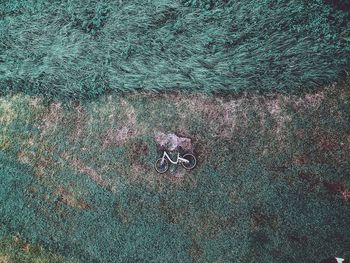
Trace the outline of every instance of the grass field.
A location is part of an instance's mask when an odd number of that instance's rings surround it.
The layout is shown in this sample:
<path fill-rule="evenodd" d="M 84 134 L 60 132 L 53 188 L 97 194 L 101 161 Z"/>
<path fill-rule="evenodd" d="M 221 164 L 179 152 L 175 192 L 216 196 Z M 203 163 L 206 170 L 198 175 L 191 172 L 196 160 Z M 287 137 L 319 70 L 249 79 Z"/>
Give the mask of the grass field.
<path fill-rule="evenodd" d="M 93 99 L 100 95 L 112 92 L 143 90 L 154 91 L 186 90 L 208 93 L 228 93 L 252 90 L 263 92 L 297 92 L 331 83 L 349 71 L 350 39 L 350 25 L 347 12 L 342 10 L 348 1 L 336 1 L 343 4 L 335 5 L 336 9 L 320 0 L 311 1 L 261 0 L 243 0 L 239 1 L 185 0 L 170 1 L 166 0 L 101 1 L 95 0 L 82 1 L 74 0 L 55 1 L 33 0 L 3 0 L 0 4 L 0 92 L 5 95 L 20 92 L 45 96 L 47 98 L 64 100 L 77 99 Z"/>
<path fill-rule="evenodd" d="M 161 94 L 140 93 L 121 96 L 107 95 L 92 102 L 46 102 L 40 98 L 23 95 L 3 97 L 0 102 L 1 117 L 1 227 L 5 239 L 10 235 L 73 261 L 88 262 L 316 262 L 330 255 L 344 256 L 349 251 L 350 145 L 350 96 L 348 83 L 342 83 L 298 96 L 276 94 L 270 97 L 249 94 L 224 98 L 178 92 Z M 155 172 L 153 165 L 160 152 L 155 140 L 159 132 L 176 134 L 190 139 L 199 165 L 190 173 L 179 167 L 161 176 Z M 5 249 L 2 253 L 5 257 L 14 257 Z"/>
<path fill-rule="evenodd" d="M 57 1 L 35 0 L 1 0 L 0 5 L 0 263 L 106 262 L 229 262 L 314 263 L 331 256 L 350 258 L 350 81 L 349 77 L 350 37 L 350 2 L 346 0 L 293 0 L 216 0 L 105 0 L 67 0 Z M 162 154 L 162 142 L 167 138 L 184 145 L 181 153 L 192 152 L 198 160 L 197 166 L 191 171 L 172 165 L 166 174 L 157 174 L 153 164 Z"/>

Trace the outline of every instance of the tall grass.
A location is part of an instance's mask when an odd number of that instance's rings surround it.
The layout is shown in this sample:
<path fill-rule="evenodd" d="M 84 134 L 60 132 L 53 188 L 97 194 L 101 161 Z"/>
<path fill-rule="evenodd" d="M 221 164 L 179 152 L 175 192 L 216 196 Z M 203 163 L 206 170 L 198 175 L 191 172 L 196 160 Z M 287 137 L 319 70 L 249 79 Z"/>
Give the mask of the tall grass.
<path fill-rule="evenodd" d="M 177 89 L 210 92 L 224 91 L 229 92 L 256 89 L 263 91 L 297 91 L 302 87 L 312 87 L 333 81 L 348 67 L 350 51 L 349 25 L 346 12 L 336 10 L 319 0 L 314 1 L 256 0 L 228 1 L 161 0 L 105 1 L 89 0 L 85 1 L 71 0 L 49 2 L 43 1 L 3 0 L 0 5 L 0 90 L 2 94 L 15 93 L 21 91 L 30 94 L 41 94 L 51 98 L 93 98 L 105 92 L 143 90 L 160 91 Z"/>

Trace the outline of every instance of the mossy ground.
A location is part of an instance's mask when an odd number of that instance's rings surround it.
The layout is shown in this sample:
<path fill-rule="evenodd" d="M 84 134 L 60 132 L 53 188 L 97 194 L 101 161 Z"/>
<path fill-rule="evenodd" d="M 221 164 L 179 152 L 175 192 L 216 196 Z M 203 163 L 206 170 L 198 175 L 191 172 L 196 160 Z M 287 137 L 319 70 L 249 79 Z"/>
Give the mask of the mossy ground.
<path fill-rule="evenodd" d="M 316 92 L 293 95 L 276 94 L 263 96 L 250 94 L 222 97 L 178 92 L 159 94 L 145 93 L 103 96 L 92 102 L 70 102 L 48 101 L 28 95 L 5 96 L 0 99 L 0 173 L 1 233 L 4 238 L 14 235 L 27 243 L 43 247 L 63 257 L 86 262 L 315 262 L 331 255 L 345 255 L 350 245 L 349 180 L 350 160 L 350 98 L 349 87 L 346 83 L 320 89 Z M 179 167 L 163 175 L 157 174 L 153 167 L 156 158 L 161 154 L 155 142 L 156 132 L 175 133 L 179 136 L 191 138 L 199 165 L 191 172 Z M 31 262 L 53 262 L 40 254 L 38 260 L 22 251 L 19 256 Z M 5 245 L 1 256 L 10 262 L 13 257 Z"/>

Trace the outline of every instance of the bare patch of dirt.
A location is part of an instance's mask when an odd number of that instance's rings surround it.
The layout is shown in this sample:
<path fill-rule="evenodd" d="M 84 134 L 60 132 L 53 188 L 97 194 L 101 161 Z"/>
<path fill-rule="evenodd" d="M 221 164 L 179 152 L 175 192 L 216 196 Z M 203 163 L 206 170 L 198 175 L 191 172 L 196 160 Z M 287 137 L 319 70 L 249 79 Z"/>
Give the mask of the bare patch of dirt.
<path fill-rule="evenodd" d="M 128 141 L 128 140 L 136 135 L 136 130 L 133 129 L 125 126 L 123 128 L 117 129 L 110 128 L 102 134 L 102 148 L 105 149 L 108 147 L 121 146 Z"/>
<path fill-rule="evenodd" d="M 82 199 L 80 198 L 76 198 L 74 194 L 74 193 L 71 192 L 62 187 L 61 187 L 57 190 L 57 194 L 58 194 L 60 198 L 59 197 L 60 202 L 61 202 L 69 206 L 80 209 L 89 209 L 90 207 L 90 205 Z"/>
<path fill-rule="evenodd" d="M 190 116 L 199 116 L 202 120 L 210 135 L 225 139 L 233 139 L 237 129 L 247 128 L 249 123 L 256 120 L 249 119 L 248 113 L 253 112 L 257 113 L 260 124 L 260 128 L 265 132 L 274 133 L 281 146 L 285 146 L 286 138 L 288 131 L 288 124 L 293 121 L 293 116 L 289 111 L 291 104 L 296 111 L 301 109 L 308 110 L 311 108 L 318 109 L 325 100 L 327 89 L 312 93 L 308 93 L 301 96 L 280 94 L 276 96 L 263 96 L 243 94 L 238 98 L 233 98 L 227 99 L 218 97 L 214 98 L 203 95 L 191 95 L 181 96 L 178 94 L 174 97 L 178 102 L 179 107 L 184 108 L 183 112 Z M 267 118 L 272 119 L 274 125 L 272 129 L 266 127 Z M 186 116 L 181 117 L 186 119 Z"/>
<path fill-rule="evenodd" d="M 30 97 L 28 98 L 29 104 L 29 105 L 35 108 L 40 108 L 42 105 L 43 99 L 38 97 Z"/>
<path fill-rule="evenodd" d="M 107 190 L 112 192 L 116 192 L 116 188 L 102 177 L 94 168 L 85 164 L 79 159 L 78 158 L 73 156 L 69 156 L 67 153 L 63 153 L 62 155 L 61 153 L 61 158 L 65 160 L 74 168 L 79 172 L 83 174 L 85 174 L 93 181 L 100 186 Z"/>
<path fill-rule="evenodd" d="M 227 101 L 220 98 L 213 98 L 208 96 L 202 95 L 197 95 L 183 96 L 185 97 L 178 96 L 179 103 L 180 107 L 185 109 L 180 114 L 185 115 L 181 117 L 185 119 L 189 117 L 195 117 L 199 116 L 205 124 L 205 127 L 212 136 L 214 136 L 229 139 L 227 138 L 232 138 L 234 130 L 239 123 L 240 125 L 242 121 L 247 122 L 247 119 L 242 118 L 244 112 L 243 109 L 244 109 L 243 102 L 247 99 L 243 98 Z"/>
<path fill-rule="evenodd" d="M 2 128 L 8 126 L 13 120 L 17 118 L 18 114 L 17 113 L 13 108 L 12 101 L 17 99 L 14 97 L 12 98 L 7 98 L 9 99 L 1 98 L 0 99 L 0 109 L 1 113 L 0 118 L 0 123 L 2 127 Z"/>
<path fill-rule="evenodd" d="M 132 163 L 131 169 L 132 173 L 136 174 L 140 174 L 146 171 L 146 168 L 144 166 L 140 164 L 134 163 L 133 165 Z"/>
<path fill-rule="evenodd" d="M 35 158 L 35 154 L 34 152 L 20 151 L 19 151 L 17 155 L 17 158 L 19 162 L 26 164 L 31 164 L 33 159 Z"/>
<path fill-rule="evenodd" d="M 285 105 L 282 105 L 282 101 L 280 97 L 276 99 L 272 99 L 268 100 L 265 101 L 265 106 L 264 106 L 267 110 L 269 114 L 275 122 L 276 124 L 273 131 L 276 135 L 279 142 L 282 143 L 284 142 L 286 129 L 285 128 L 287 123 L 291 122 L 292 120 L 292 116 L 291 116 L 287 113 L 286 112 Z"/>
<path fill-rule="evenodd" d="M 45 157 L 41 156 L 34 164 L 34 175 L 40 179 L 42 179 L 49 174 L 51 174 L 54 172 L 52 168 L 53 164 L 52 160 L 47 157 Z"/>
<path fill-rule="evenodd" d="M 293 95 L 295 96 L 285 96 L 285 100 L 290 103 L 294 104 L 294 106 L 298 108 L 302 107 L 305 108 L 318 108 L 325 98 L 325 94 L 324 91 L 318 91 L 318 92 L 306 94 L 304 96 L 300 97 Z"/>
<path fill-rule="evenodd" d="M 70 141 L 74 141 L 78 138 L 83 137 L 83 132 L 87 122 L 88 116 L 87 116 L 85 108 L 78 102 L 76 102 L 73 108 L 73 113 L 71 119 L 71 123 L 74 125 L 72 133 L 70 135 Z"/>
<path fill-rule="evenodd" d="M 126 124 L 131 127 L 135 127 L 137 124 L 137 117 L 135 109 L 130 103 L 123 99 L 122 98 L 121 103 L 122 109 L 123 111 L 126 115 Z"/>
<path fill-rule="evenodd" d="M 108 117 L 110 126 L 107 130 L 103 132 L 101 138 L 102 144 L 102 148 L 106 149 L 107 147 L 121 146 L 126 143 L 130 139 L 135 137 L 141 132 L 137 126 L 137 117 L 136 112 L 133 106 L 122 98 L 120 102 L 122 114 L 126 116 L 123 119 L 123 124 L 121 128 L 112 128 L 116 117 L 116 113 L 112 112 Z M 111 96 L 109 96 L 109 100 L 113 100 Z"/>
<path fill-rule="evenodd" d="M 342 149 L 346 150 L 350 150 L 350 148 L 346 143 L 341 140 L 342 134 L 338 132 L 334 132 L 331 134 L 316 128 L 314 131 L 314 136 L 315 140 L 318 144 L 319 148 L 325 151 L 332 151 Z"/>
<path fill-rule="evenodd" d="M 11 261 L 9 256 L 7 255 L 0 254 L 0 263 L 10 263 Z"/>
<path fill-rule="evenodd" d="M 168 176 L 170 182 L 177 185 L 184 183 L 184 182 L 186 178 L 186 174 L 188 174 L 188 172 L 184 169 L 181 167 L 177 167 L 175 173 Z"/>
<path fill-rule="evenodd" d="M 48 123 L 52 123 L 52 121 L 56 120 L 58 116 L 56 116 L 60 113 L 63 113 L 60 111 L 63 111 L 62 103 L 60 102 L 52 102 L 49 106 L 49 116 L 47 116 L 51 118 L 47 118 Z M 45 121 L 45 118 L 44 119 Z"/>
<path fill-rule="evenodd" d="M 62 103 L 58 102 L 52 102 L 49 106 L 49 107 L 43 115 L 41 119 L 41 123 L 39 127 L 42 131 L 41 135 L 44 135 L 51 132 L 51 131 L 55 129 L 58 124 L 62 119 L 64 115 L 64 111 L 62 105 Z"/>
<path fill-rule="evenodd" d="M 345 190 L 341 192 L 342 198 L 346 201 L 350 200 L 350 190 Z"/>
<path fill-rule="evenodd" d="M 181 149 L 183 150 L 192 152 L 193 150 L 193 146 L 190 138 L 179 137 L 175 134 L 171 133 L 170 134 L 166 134 L 161 132 L 155 132 L 155 140 L 159 147 L 165 150 L 169 151 L 173 151 Z"/>

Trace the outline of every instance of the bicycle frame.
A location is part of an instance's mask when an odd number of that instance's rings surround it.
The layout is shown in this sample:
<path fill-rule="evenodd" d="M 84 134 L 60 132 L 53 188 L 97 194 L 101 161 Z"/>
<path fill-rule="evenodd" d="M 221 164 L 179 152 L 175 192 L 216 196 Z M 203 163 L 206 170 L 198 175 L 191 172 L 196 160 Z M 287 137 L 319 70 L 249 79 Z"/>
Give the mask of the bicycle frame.
<path fill-rule="evenodd" d="M 181 157 L 180 156 L 179 152 L 177 155 L 177 160 L 175 161 L 173 161 L 167 153 L 165 150 L 162 158 L 162 163 L 166 157 L 172 164 L 178 164 L 180 162 L 188 163 L 189 162 L 188 160 Z"/>

